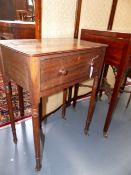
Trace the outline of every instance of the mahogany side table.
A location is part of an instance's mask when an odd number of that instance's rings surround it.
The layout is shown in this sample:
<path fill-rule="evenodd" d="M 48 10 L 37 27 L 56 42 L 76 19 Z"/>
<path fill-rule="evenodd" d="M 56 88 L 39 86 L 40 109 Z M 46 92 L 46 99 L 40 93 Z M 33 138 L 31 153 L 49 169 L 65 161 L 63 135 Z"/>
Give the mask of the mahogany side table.
<path fill-rule="evenodd" d="M 30 92 L 30 98 L 32 106 L 32 117 L 34 140 L 35 151 L 36 165 L 36 170 L 40 170 L 41 166 L 40 141 L 40 134 L 38 105 L 41 97 L 50 95 L 56 93 L 85 80 L 93 78 L 94 80 L 88 114 L 90 116 L 92 116 L 95 103 L 96 92 L 102 68 L 106 45 L 89 42 L 75 39 L 45 39 L 41 40 L 33 39 L 27 39 L 23 40 L 10 40 L 0 41 L 1 57 L 1 62 L 3 68 L 3 72 L 5 79 L 5 87 L 8 94 L 9 108 L 11 118 L 13 118 L 13 113 L 11 103 L 11 94 L 9 91 L 9 83 L 11 79 L 20 86 Z M 15 126 L 13 122 L 13 134 L 15 140 L 16 136 Z"/>

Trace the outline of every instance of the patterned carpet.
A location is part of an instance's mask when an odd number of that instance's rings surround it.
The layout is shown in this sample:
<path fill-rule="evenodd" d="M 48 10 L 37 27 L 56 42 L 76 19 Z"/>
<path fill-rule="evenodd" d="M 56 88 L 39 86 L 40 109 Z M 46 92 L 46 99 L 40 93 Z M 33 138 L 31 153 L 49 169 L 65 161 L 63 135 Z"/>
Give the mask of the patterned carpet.
<path fill-rule="evenodd" d="M 20 116 L 20 114 L 18 100 L 18 96 L 17 89 L 16 85 L 12 82 L 12 97 L 13 107 L 15 119 L 15 121 L 18 121 L 26 118 L 31 117 L 31 104 L 29 102 L 29 95 L 25 90 L 24 93 L 24 106 L 25 116 L 23 117 Z M 3 84 L 2 77 L 0 73 L 0 128 L 9 124 L 10 124 L 10 121 L 7 108 L 6 97 Z"/>

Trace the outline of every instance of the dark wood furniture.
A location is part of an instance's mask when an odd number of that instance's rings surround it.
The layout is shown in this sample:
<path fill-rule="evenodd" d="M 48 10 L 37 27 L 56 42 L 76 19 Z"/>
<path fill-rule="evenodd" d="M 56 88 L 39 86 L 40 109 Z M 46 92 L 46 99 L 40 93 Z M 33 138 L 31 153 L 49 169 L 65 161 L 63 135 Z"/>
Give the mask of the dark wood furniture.
<path fill-rule="evenodd" d="M 81 34 L 81 39 L 84 40 L 100 43 L 103 43 L 108 45 L 105 56 L 104 63 L 105 65 L 103 77 L 105 78 L 107 74 L 108 69 L 108 65 L 115 66 L 117 69 L 117 74 L 115 83 L 109 106 L 109 107 L 106 119 L 105 124 L 103 131 L 104 135 L 107 136 L 107 132 L 112 118 L 114 108 L 115 108 L 117 98 L 120 88 L 124 74 L 130 67 L 131 69 L 131 33 L 123 33 L 110 31 L 90 30 L 86 29 L 82 29 Z M 91 118 L 87 117 L 86 126 L 85 125 L 85 130 L 88 130 L 91 120 Z"/>
<path fill-rule="evenodd" d="M 4 39 L 34 39 L 35 37 L 35 23 L 33 22 L 16 21 L 12 21 L 0 20 L 0 37 Z"/>
<path fill-rule="evenodd" d="M 34 21 L 35 19 L 35 15 L 34 17 L 33 13 L 28 10 L 16 10 L 16 14 L 17 20 L 24 21 Z"/>
<path fill-rule="evenodd" d="M 0 20 L 15 20 L 16 18 L 16 10 L 20 9 L 23 10 L 27 10 L 28 7 L 27 0 L 0 0 Z"/>
<path fill-rule="evenodd" d="M 106 47 L 105 45 L 84 41 L 73 39 L 46 39 L 42 40 L 10 40 L 0 41 L 1 47 L 1 65 L 5 81 L 5 87 L 9 104 L 9 108 L 10 114 L 12 121 L 12 127 L 14 140 L 17 140 L 14 121 L 13 118 L 13 113 L 11 103 L 11 95 L 9 87 L 9 83 L 12 78 L 16 83 L 30 92 L 30 97 L 32 105 L 32 116 L 34 139 L 35 150 L 36 162 L 36 170 L 40 170 L 41 166 L 40 147 L 40 134 L 38 110 L 39 110 L 38 105 L 41 97 L 50 95 L 56 93 L 76 84 L 76 83 L 81 82 L 90 78 L 94 78 L 93 88 L 89 108 L 89 116 L 92 115 L 95 102 L 96 89 L 98 85 L 99 80 Z M 91 64 L 94 68 L 91 74 Z"/>
<path fill-rule="evenodd" d="M 5 39 L 3 40 L 10 39 L 32 39 L 30 38 L 34 39 L 35 37 L 35 24 L 34 22 L 30 22 L 14 21 L 8 21 L 0 20 L 0 39 Z M 23 93 L 23 89 L 18 85 L 17 85 L 19 101 L 20 115 L 23 116 L 24 116 L 24 110 Z M 0 66 L 0 72 L 2 68 Z M 4 81 L 4 77 L 3 75 L 3 79 Z M 10 88 L 11 90 L 11 86 L 10 84 Z"/>

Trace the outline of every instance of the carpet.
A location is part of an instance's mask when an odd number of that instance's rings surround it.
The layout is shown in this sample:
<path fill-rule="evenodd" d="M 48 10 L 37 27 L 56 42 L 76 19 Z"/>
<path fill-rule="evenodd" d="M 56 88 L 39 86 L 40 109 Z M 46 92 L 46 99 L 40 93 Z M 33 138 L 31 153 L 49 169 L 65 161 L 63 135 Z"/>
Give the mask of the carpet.
<path fill-rule="evenodd" d="M 14 113 L 15 121 L 18 121 L 31 117 L 31 106 L 29 98 L 29 93 L 26 91 L 23 92 L 24 98 L 24 108 L 25 116 L 23 117 L 20 116 L 19 104 L 18 97 L 17 87 L 14 82 L 11 82 L 12 86 L 12 97 L 13 109 Z M 0 128 L 2 128 L 2 127 L 7 125 L 10 124 L 10 119 L 8 113 L 6 99 L 6 95 L 5 93 L 2 77 L 0 73 Z"/>

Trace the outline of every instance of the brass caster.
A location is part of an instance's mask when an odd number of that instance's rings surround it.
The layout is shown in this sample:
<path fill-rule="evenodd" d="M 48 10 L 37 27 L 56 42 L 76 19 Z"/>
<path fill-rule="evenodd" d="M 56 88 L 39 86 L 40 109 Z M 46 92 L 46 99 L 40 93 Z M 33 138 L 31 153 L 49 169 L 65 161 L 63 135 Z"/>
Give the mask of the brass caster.
<path fill-rule="evenodd" d="M 108 133 L 107 132 L 103 132 L 103 134 L 104 138 L 108 138 Z"/>
<path fill-rule="evenodd" d="M 84 129 L 84 134 L 89 136 L 89 133 L 87 129 Z"/>

